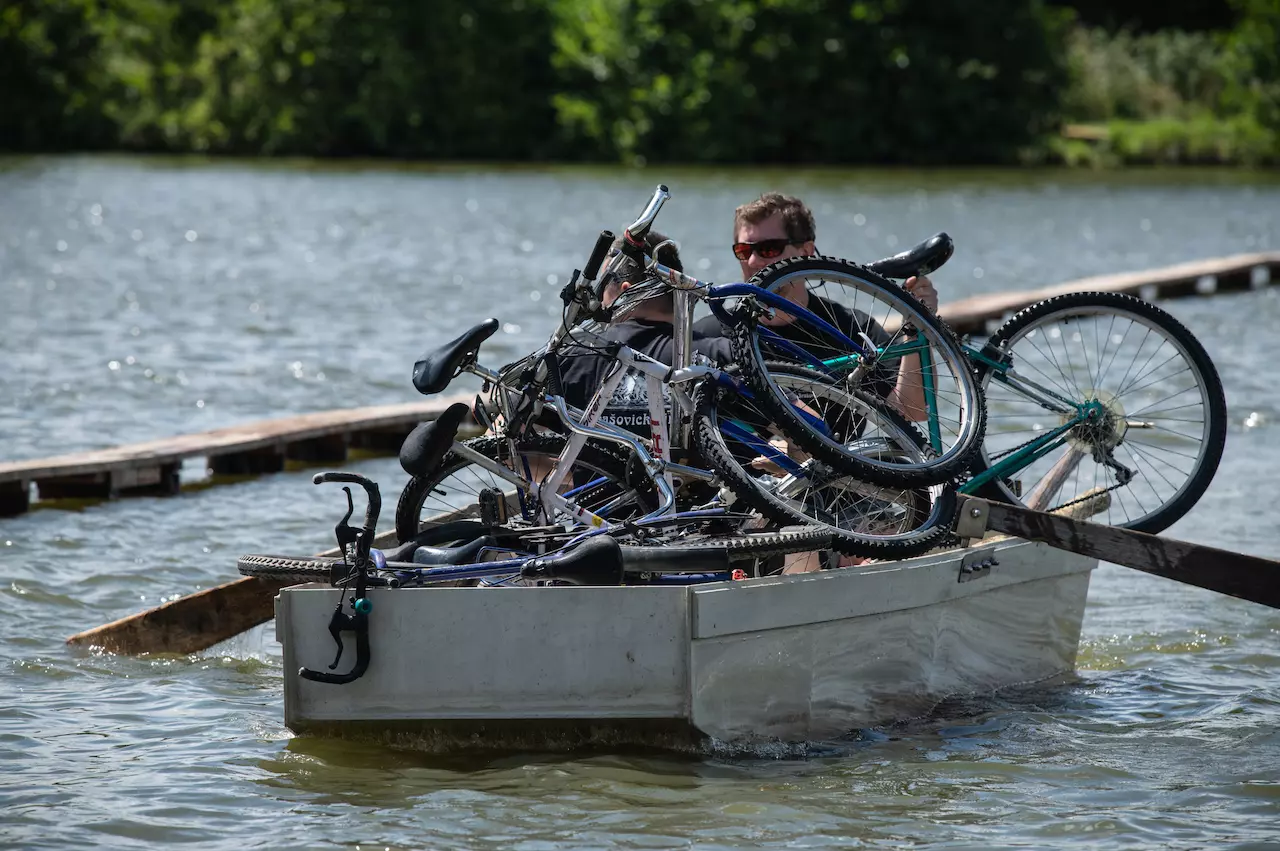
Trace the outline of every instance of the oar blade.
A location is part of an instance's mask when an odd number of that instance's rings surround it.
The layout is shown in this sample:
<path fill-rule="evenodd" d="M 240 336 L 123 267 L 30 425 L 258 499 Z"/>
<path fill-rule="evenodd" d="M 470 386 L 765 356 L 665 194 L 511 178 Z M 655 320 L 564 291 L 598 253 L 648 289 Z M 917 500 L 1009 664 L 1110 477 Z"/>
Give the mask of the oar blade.
<path fill-rule="evenodd" d="M 273 619 L 275 595 L 284 585 L 255 577 L 245 577 L 194 593 L 150 609 L 74 635 L 67 639 L 68 646 L 93 647 L 120 654 L 164 653 L 185 654 L 199 652 Z M 375 536 L 373 546 L 384 547 L 395 543 L 394 531 Z M 335 547 L 322 553 L 320 557 L 340 555 Z M 463 512 L 453 512 L 440 517 L 442 522 Z"/>
<path fill-rule="evenodd" d="M 186 596 L 146 611 L 82 632 L 67 639 L 68 645 L 100 648 L 109 652 L 125 654 L 160 653 L 191 654 L 205 649 L 274 618 L 274 599 L 282 584 L 253 577 L 245 577 L 240 579 Z"/>
<path fill-rule="evenodd" d="M 957 532 L 966 537 L 965 524 L 985 524 L 986 528 L 1024 539 L 1046 543 L 1051 546 L 1113 563 L 1274 608 L 1280 608 L 1280 562 L 1111 526 L 1092 523 L 1057 514 L 1050 514 L 1021 507 L 967 497 L 959 505 Z"/>

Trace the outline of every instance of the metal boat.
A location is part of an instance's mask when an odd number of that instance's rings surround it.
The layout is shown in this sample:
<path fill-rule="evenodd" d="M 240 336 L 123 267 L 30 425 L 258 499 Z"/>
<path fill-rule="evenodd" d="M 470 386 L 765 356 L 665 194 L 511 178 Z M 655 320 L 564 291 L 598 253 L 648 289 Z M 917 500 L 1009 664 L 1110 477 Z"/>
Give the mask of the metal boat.
<path fill-rule="evenodd" d="M 1074 669 L 1090 575 L 1098 559 L 1019 539 L 1002 539 L 903 560 L 801 574 L 681 586 L 371 588 L 369 594 L 370 664 L 361 678 L 341 686 L 300 677 L 299 667 L 325 670 L 336 652 L 326 626 L 342 591 L 319 583 L 282 588 L 276 601 L 276 635 L 284 650 L 284 722 L 295 732 L 364 738 L 431 751 L 480 748 L 562 748 L 626 744 L 692 749 L 830 740 L 863 728 L 927 714 L 941 700 L 1049 678 Z M 350 636 L 339 670 L 350 665 Z"/>

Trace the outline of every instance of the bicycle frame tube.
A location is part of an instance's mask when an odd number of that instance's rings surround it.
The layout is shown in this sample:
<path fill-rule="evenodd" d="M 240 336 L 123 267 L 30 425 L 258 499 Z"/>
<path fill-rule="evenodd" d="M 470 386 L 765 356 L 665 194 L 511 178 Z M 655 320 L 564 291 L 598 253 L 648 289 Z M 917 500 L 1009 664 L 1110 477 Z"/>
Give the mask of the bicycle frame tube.
<path fill-rule="evenodd" d="M 984 365 L 990 369 L 993 379 L 998 380 L 1052 412 L 1062 414 L 1079 410 L 1080 404 L 1018 374 L 1010 363 L 1002 363 L 986 357 L 978 350 L 966 345 L 962 347 L 966 355 L 970 360 Z"/>
<path fill-rule="evenodd" d="M 922 343 L 918 355 L 920 362 L 921 388 L 924 395 L 930 443 L 935 452 L 941 453 L 942 449 L 936 389 L 936 384 L 934 380 L 931 349 L 926 342 L 918 339 Z"/>
<path fill-rule="evenodd" d="M 1050 431 L 973 477 L 957 490 L 963 494 L 973 494 L 984 485 L 997 478 L 1004 478 L 1025 468 L 1066 443 L 1066 434 L 1085 420 L 1080 416 Z"/>
<path fill-rule="evenodd" d="M 774 293 L 747 283 L 732 283 L 709 286 L 706 297 L 717 299 L 726 297 L 743 296 L 753 297 L 767 306 L 784 309 L 789 313 L 827 335 L 836 343 L 847 348 L 851 351 L 860 353 L 865 357 L 870 355 L 861 343 L 853 341 L 825 320 L 803 307 Z"/>
<path fill-rule="evenodd" d="M 523 476 L 460 442 L 453 445 L 452 451 L 461 457 L 516 486 L 518 492 L 529 491 L 545 505 L 549 506 L 554 510 L 574 517 L 596 529 L 608 524 L 603 516 L 585 509 L 572 499 L 573 494 L 581 488 L 562 494 L 547 490 L 547 482 L 540 485 L 530 476 Z M 575 448 L 568 445 L 561 458 L 569 457 L 567 469 L 580 451 L 581 445 Z M 558 470 L 562 462 L 558 460 L 557 465 Z"/>
<path fill-rule="evenodd" d="M 802 466 L 748 428 L 732 420 L 720 424 L 722 432 L 750 448 L 774 463 L 789 475 L 802 478 Z"/>

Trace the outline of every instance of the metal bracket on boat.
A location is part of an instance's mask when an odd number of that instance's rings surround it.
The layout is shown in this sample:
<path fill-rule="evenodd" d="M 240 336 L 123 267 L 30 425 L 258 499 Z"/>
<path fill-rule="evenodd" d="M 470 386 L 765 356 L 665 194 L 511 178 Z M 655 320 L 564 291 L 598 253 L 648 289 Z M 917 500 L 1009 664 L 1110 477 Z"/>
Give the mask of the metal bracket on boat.
<path fill-rule="evenodd" d="M 962 540 L 962 546 L 968 547 L 972 541 L 982 539 L 988 530 L 988 503 L 984 500 L 960 496 L 954 526 L 955 534 Z"/>
<path fill-rule="evenodd" d="M 963 557 L 958 576 L 958 582 L 965 582 L 980 578 L 989 574 L 993 568 L 999 565 L 999 561 L 995 557 L 991 549 L 974 551 Z"/>

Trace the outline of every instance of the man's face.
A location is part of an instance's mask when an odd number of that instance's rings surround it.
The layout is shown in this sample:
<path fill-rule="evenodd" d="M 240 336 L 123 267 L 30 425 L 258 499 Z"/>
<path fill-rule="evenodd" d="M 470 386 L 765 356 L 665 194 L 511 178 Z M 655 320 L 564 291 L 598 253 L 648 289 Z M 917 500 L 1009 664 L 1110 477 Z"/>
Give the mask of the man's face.
<path fill-rule="evenodd" d="M 735 243 L 758 243 L 769 240 L 781 241 L 785 244 L 781 254 L 770 257 L 761 257 L 759 249 L 753 250 L 746 260 L 739 260 L 744 280 L 748 279 L 764 268 L 783 259 L 817 254 L 813 240 L 798 245 L 786 244 L 788 237 L 782 214 L 778 212 L 755 224 L 741 223 L 737 228 Z"/>

